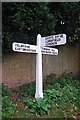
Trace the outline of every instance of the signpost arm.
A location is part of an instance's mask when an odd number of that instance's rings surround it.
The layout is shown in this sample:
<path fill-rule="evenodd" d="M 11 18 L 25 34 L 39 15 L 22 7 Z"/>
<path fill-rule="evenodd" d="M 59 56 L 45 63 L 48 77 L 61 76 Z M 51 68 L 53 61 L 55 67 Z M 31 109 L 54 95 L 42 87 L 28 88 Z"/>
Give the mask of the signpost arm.
<path fill-rule="evenodd" d="M 35 98 L 43 98 L 43 91 L 42 78 L 42 59 L 41 46 L 41 36 L 39 33 L 37 36 L 37 43 L 38 53 L 36 55 L 36 89 Z"/>

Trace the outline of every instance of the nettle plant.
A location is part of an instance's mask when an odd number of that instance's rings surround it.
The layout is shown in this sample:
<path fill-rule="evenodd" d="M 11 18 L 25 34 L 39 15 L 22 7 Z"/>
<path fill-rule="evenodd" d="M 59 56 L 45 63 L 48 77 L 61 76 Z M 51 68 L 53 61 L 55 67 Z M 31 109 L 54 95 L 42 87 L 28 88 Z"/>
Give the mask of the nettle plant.
<path fill-rule="evenodd" d="M 51 105 L 48 103 L 46 99 L 39 98 L 35 99 L 30 98 L 28 99 L 23 101 L 25 105 L 26 105 L 30 108 L 30 112 L 35 114 L 40 115 L 48 114 L 48 110 L 51 109 Z"/>

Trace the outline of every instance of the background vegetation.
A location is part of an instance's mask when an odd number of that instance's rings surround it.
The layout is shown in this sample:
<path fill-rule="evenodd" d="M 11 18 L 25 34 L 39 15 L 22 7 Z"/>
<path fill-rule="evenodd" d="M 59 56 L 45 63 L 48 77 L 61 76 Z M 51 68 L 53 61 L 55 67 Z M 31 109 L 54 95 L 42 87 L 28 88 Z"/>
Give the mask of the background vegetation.
<path fill-rule="evenodd" d="M 5 2 L 3 3 L 2 4 L 2 9 L 3 17 L 2 15 L 3 24 L 2 28 L 3 32 L 3 52 L 5 52 L 9 50 L 11 50 L 11 46 L 12 42 L 16 41 L 17 42 L 21 42 L 33 44 L 36 44 L 36 37 L 38 33 L 42 35 L 43 36 L 47 36 L 49 35 L 65 33 L 67 36 L 67 42 L 73 43 L 74 42 L 80 42 L 80 21 L 80 2 L 71 2 L 73 3 L 62 2 L 58 3 L 60 2 L 32 2 L 34 3 L 26 2 Z"/>

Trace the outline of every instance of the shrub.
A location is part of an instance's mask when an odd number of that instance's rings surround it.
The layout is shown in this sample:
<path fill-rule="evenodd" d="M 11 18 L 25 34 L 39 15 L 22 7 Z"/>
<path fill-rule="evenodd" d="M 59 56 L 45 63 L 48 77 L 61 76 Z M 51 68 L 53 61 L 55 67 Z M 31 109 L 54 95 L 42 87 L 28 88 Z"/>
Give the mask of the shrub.
<path fill-rule="evenodd" d="M 67 73 L 65 72 L 57 78 L 57 82 L 63 87 L 67 84 L 69 85 L 78 86 L 78 83 L 80 86 L 80 82 L 78 82 L 78 80 L 76 76 L 71 72 L 72 73 Z"/>
<path fill-rule="evenodd" d="M 35 84 L 37 83 L 33 82 L 31 83 L 25 84 L 21 86 L 20 87 L 21 94 L 24 98 L 25 95 L 26 97 L 30 96 L 34 96 L 35 94 L 35 87 L 36 85 Z"/>
<path fill-rule="evenodd" d="M 2 96 L 8 95 L 9 97 L 9 91 L 8 86 L 7 86 L 3 84 L 2 85 Z"/>
<path fill-rule="evenodd" d="M 38 115 L 43 115 L 48 113 L 48 111 L 51 107 L 51 105 L 46 101 L 48 100 L 40 98 L 34 99 L 29 98 L 28 100 L 22 101 L 26 104 L 27 104 L 30 110 L 30 112 L 31 112 Z"/>
<path fill-rule="evenodd" d="M 45 90 L 44 96 L 49 102 L 56 101 L 60 101 L 62 98 L 62 93 L 60 91 L 53 88 L 54 89 L 49 89 Z"/>
<path fill-rule="evenodd" d="M 7 86 L 3 85 L 2 86 L 2 91 L 3 89 L 2 96 L 2 117 L 9 117 L 14 113 L 15 109 L 15 105 L 11 99 L 9 95 L 9 90 Z"/>
<path fill-rule="evenodd" d="M 17 98 L 21 101 L 22 106 L 24 106 L 23 108 L 29 109 L 27 110 L 30 111 L 30 114 L 37 115 L 43 115 L 48 114 L 50 109 L 57 108 L 56 109 L 56 110 L 60 111 L 62 110 L 71 112 L 70 111 L 69 109 L 68 111 L 68 106 L 66 105 L 73 105 L 73 103 L 75 107 L 77 106 L 76 112 L 77 111 L 79 111 L 80 101 L 80 82 L 78 77 L 77 77 L 72 73 L 67 74 L 69 73 L 64 72 L 63 74 L 58 77 L 55 76 L 57 75 L 51 74 L 47 77 L 48 79 L 44 81 L 44 98 L 36 99 L 34 98 L 35 90 L 35 82 L 29 83 L 30 84 L 25 84 L 21 86 L 16 88 L 13 90 L 8 89 L 8 87 L 3 85 L 2 87 L 3 93 L 2 105 L 3 109 L 3 117 L 8 117 L 12 115 L 17 108 L 15 106 L 16 102 L 15 104 L 11 99 L 9 95 L 10 92 L 16 94 L 17 94 Z M 20 101 L 16 101 L 17 103 Z M 53 111 L 55 112 L 55 109 Z M 71 114 L 73 113 L 69 113 Z"/>
<path fill-rule="evenodd" d="M 6 96 L 2 98 L 2 112 L 3 110 L 2 116 L 5 117 L 9 117 L 14 113 L 15 109 L 15 105 L 12 101 L 9 96 Z"/>
<path fill-rule="evenodd" d="M 51 85 L 55 83 L 56 79 L 56 75 L 53 73 L 52 73 L 48 75 L 44 83 L 47 84 Z"/>

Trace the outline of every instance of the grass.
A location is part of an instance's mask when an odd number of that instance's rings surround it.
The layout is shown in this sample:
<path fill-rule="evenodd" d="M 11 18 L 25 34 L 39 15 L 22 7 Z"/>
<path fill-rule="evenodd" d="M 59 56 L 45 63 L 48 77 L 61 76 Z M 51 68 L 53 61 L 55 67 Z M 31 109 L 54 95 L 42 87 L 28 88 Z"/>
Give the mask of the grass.
<path fill-rule="evenodd" d="M 48 75 L 46 80 L 44 82 L 44 98 L 42 99 L 36 99 L 34 98 L 35 94 L 35 82 L 29 84 L 25 84 L 19 87 L 17 87 L 14 89 L 10 89 L 6 86 L 3 85 L 3 99 L 2 103 L 3 107 L 3 118 L 39 118 L 75 118 L 79 116 L 80 112 L 80 80 L 78 76 L 74 76 L 72 73 L 66 74 L 68 73 L 63 73 L 61 76 L 57 77 L 53 74 Z"/>

